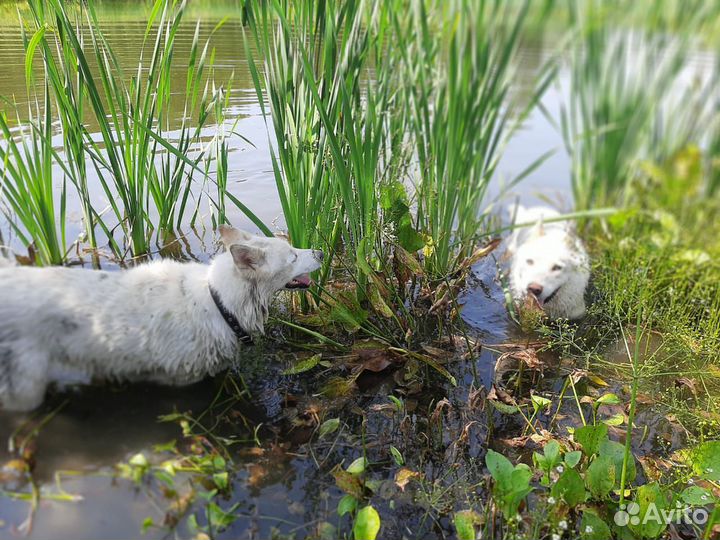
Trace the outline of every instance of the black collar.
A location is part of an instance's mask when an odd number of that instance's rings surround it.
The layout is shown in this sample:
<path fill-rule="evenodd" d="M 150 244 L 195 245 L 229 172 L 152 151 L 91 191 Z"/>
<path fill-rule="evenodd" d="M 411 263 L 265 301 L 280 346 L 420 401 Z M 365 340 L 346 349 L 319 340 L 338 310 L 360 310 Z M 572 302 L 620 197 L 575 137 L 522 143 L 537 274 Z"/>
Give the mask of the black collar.
<path fill-rule="evenodd" d="M 233 331 L 238 340 L 242 343 L 248 345 L 252 344 L 252 337 L 241 327 L 237 318 L 225 308 L 221 300 L 218 292 L 211 286 L 208 287 L 212 298 L 215 304 L 223 318 L 228 325 Z"/>

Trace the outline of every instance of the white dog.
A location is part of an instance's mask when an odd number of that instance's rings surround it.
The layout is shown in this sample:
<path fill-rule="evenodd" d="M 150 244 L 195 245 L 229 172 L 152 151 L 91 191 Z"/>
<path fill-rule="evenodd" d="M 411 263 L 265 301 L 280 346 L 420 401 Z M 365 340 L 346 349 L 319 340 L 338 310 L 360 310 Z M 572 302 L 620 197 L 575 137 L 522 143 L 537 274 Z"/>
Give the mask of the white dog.
<path fill-rule="evenodd" d="M 510 238 L 508 248 L 510 259 L 509 281 L 512 295 L 516 301 L 524 301 L 530 294 L 550 318 L 578 319 L 584 315 L 586 310 L 584 295 L 589 279 L 589 261 L 585 248 L 580 240 L 574 233 L 571 225 L 566 222 L 556 222 L 548 223 L 544 221 L 559 216 L 558 212 L 546 207 L 525 208 L 518 206 L 514 223 L 534 223 L 532 227 L 516 228 Z"/>
<path fill-rule="evenodd" d="M 262 332 L 272 294 L 281 289 L 307 288 L 310 284 L 309 273 L 319 268 L 323 255 L 321 251 L 294 248 L 282 239 L 259 237 L 228 227 L 220 227 L 221 239 L 227 249 L 209 264 L 157 261 L 128 270 L 115 272 L 81 270 L 60 267 L 40 268 L 0 265 L 0 405 L 10 410 L 31 410 L 42 402 L 48 384 L 57 380 L 55 373 L 80 373 L 90 377 L 133 380 L 144 379 L 167 384 L 189 384 L 223 369 L 236 352 L 240 341 L 247 341 L 250 332 Z"/>

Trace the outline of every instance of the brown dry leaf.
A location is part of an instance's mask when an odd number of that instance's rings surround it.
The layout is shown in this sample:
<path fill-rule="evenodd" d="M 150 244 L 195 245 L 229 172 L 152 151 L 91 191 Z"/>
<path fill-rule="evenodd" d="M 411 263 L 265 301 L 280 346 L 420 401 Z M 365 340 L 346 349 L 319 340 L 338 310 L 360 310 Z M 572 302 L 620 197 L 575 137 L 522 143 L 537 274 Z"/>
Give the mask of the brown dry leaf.
<path fill-rule="evenodd" d="M 267 467 L 263 464 L 257 463 L 249 465 L 248 470 L 249 473 L 248 478 L 248 484 L 253 487 L 258 487 L 262 486 L 262 482 L 269 474 Z"/>
<path fill-rule="evenodd" d="M 397 244 L 394 248 L 394 255 L 396 264 L 400 267 L 408 271 L 412 275 L 421 276 L 425 273 L 422 266 L 415 256 Z"/>
<path fill-rule="evenodd" d="M 493 385 L 490 391 L 487 396 L 487 400 L 499 401 L 507 405 L 516 406 L 518 405 L 512 396 L 501 388 Z"/>
<path fill-rule="evenodd" d="M 364 371 L 380 372 L 384 370 L 394 363 L 396 357 L 385 348 L 383 349 L 361 349 L 346 363 L 351 367 L 356 375 Z"/>
<path fill-rule="evenodd" d="M 468 396 L 468 406 L 471 410 L 476 408 L 480 406 L 481 410 L 484 406 L 485 389 L 482 387 L 478 389 L 471 389 Z"/>
<path fill-rule="evenodd" d="M 675 465 L 669 460 L 647 456 L 636 456 L 643 469 L 644 474 L 652 481 L 658 481 L 666 476 L 666 475 Z"/>
<path fill-rule="evenodd" d="M 438 422 L 440 418 L 443 409 L 447 408 L 448 410 L 452 410 L 452 407 L 450 403 L 447 399 L 448 398 L 444 398 L 438 401 L 433 412 L 431 416 L 431 422 Z"/>
<path fill-rule="evenodd" d="M 403 467 L 396 473 L 395 478 L 395 484 L 403 491 L 409 482 L 413 480 L 419 480 L 424 477 L 423 473 L 415 471 L 405 467 Z"/>
<path fill-rule="evenodd" d="M 500 443 L 508 447 L 513 448 L 525 448 L 530 440 L 531 442 L 530 436 L 517 436 L 519 437 L 508 438 L 504 438 L 498 439 Z"/>
<path fill-rule="evenodd" d="M 331 471 L 331 473 L 335 479 L 336 485 L 344 492 L 358 499 L 362 499 L 364 495 L 364 489 L 361 480 L 356 476 L 342 469 L 339 463 Z"/>
<path fill-rule="evenodd" d="M 499 246 L 502 240 L 499 238 L 494 238 L 482 247 L 477 249 L 474 253 L 464 260 L 460 266 L 461 269 L 466 269 L 470 267 L 476 263 L 481 259 L 487 256 Z"/>

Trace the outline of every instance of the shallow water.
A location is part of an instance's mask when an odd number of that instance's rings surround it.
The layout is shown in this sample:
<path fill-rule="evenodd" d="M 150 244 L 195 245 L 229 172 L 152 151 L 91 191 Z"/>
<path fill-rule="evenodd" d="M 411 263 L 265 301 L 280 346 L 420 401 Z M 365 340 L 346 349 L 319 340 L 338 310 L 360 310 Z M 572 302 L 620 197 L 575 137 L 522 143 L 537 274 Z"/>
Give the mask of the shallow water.
<path fill-rule="evenodd" d="M 162 524 L 168 503 L 160 498 L 155 485 L 114 478 L 115 465 L 141 452 L 152 459 L 163 459 L 152 447 L 183 437 L 177 423 L 158 423 L 157 416 L 178 412 L 203 413 L 217 397 L 223 377 L 184 388 L 166 388 L 147 385 L 108 385 L 63 391 L 50 396 L 41 410 L 29 415 L 0 414 L 0 439 L 5 443 L 14 432 L 26 433 L 30 425 L 48 419 L 31 442 L 34 463 L 33 477 L 41 492 L 59 494 L 59 488 L 83 499 L 72 503 L 42 497 L 27 538 L 136 538 L 147 516 Z M 234 463 L 230 494 L 220 503 L 224 508 L 238 502 L 240 518 L 219 536 L 225 538 L 269 538 L 274 529 L 305 538 L 322 520 L 338 524 L 335 508 L 341 494 L 328 471 L 343 459 L 345 466 L 361 454 L 359 435 L 363 418 L 357 411 L 385 404 L 396 385 L 393 373 L 365 374 L 358 382 L 359 390 L 352 400 L 323 402 L 327 417 L 342 417 L 349 434 L 334 447 L 324 442 L 306 445 L 311 430 L 294 421 L 312 407 L 324 374 L 282 375 L 287 363 L 275 354 L 261 357 L 261 369 L 249 374 L 242 360 L 237 370 L 246 380 L 251 398 L 229 404 L 234 422 L 221 421 L 223 435 L 238 442 L 229 450 Z M 458 380 L 457 389 L 433 373 L 420 394 L 408 396 L 407 403 L 418 411 L 405 426 L 379 412 L 366 412 L 365 434 L 376 479 L 387 481 L 396 468 L 385 453 L 389 440 L 402 451 L 408 463 L 422 468 L 428 482 L 447 482 L 448 466 L 455 458 L 453 442 L 443 454 L 436 445 L 417 442 L 428 432 L 423 413 L 447 395 L 452 409 L 446 413 L 446 444 L 470 421 L 485 417 L 467 405 L 471 387 L 491 387 L 497 353 L 485 348 L 478 357 L 467 360 L 452 357 L 447 367 Z M 227 115 L 230 121 L 240 118 L 236 130 L 254 144 L 232 137 L 229 163 L 231 191 L 267 223 L 284 228 L 271 168 L 268 136 L 244 58 L 240 23 L 237 18 L 229 20 L 215 35 L 217 78 L 235 75 Z M 507 148 L 490 196 L 498 195 L 503 184 L 548 150 L 558 151 L 527 179 L 515 195 L 528 202 L 540 194 L 568 204 L 569 160 L 561 148 L 561 137 L 537 109 Z M 490 259 L 476 268 L 476 280 L 464 297 L 463 316 L 485 343 L 500 343 L 517 337 L 507 318 L 501 293 L 494 279 L 494 266 Z M 372 499 L 383 515 L 383 538 L 441 538 L 452 529 L 447 521 L 433 522 L 425 512 L 421 494 L 414 498 L 389 484 L 385 496 Z M 103 5 L 100 15 L 109 38 L 130 70 L 136 64 L 146 15 L 129 4 Z M 13 96 L 22 105 L 25 92 L 24 66 L 19 27 L 8 18 L 0 27 L 0 63 L 3 67 L 0 95 Z M 22 537 L 30 509 L 29 502 L 0 497 L 0 538 Z M 476 422 L 454 475 L 476 475 L 474 461 L 490 437 L 485 422 Z M 205 260 L 213 250 L 210 237 L 201 230 L 188 233 L 180 245 L 180 253 Z M 524 45 L 518 91 L 546 56 L 541 39 Z M 188 16 L 179 37 L 188 48 L 194 31 L 193 16 L 203 16 L 203 38 L 224 14 L 221 8 Z M 552 113 L 559 108 L 560 89 L 550 88 L 543 101 Z M 70 239 L 80 232 L 78 207 L 71 205 Z M 230 210 L 232 224 L 253 230 L 254 226 L 239 212 Z M 175 536 L 163 529 L 150 528 L 143 538 L 166 538 Z M 4 488 L 29 493 L 29 485 L 6 483 Z M 5 444 L 0 449 L 0 464 L 12 458 Z M 252 350 L 246 362 L 256 364 L 263 351 Z M 5 223 L 0 229 L 12 245 L 16 245 Z M 176 536 L 190 537 L 183 520 Z M 178 77 L 178 92 L 184 91 L 183 78 Z M 187 490 L 191 478 L 178 480 Z M 551 388 L 558 379 L 549 378 L 545 384 Z M 197 504 L 187 513 L 202 512 Z"/>

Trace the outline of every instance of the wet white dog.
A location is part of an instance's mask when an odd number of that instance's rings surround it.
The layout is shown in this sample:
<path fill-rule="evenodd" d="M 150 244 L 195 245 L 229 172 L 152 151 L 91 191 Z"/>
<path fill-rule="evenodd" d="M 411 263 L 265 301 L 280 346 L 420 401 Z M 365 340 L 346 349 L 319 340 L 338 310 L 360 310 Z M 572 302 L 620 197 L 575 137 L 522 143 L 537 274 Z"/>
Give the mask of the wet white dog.
<path fill-rule="evenodd" d="M 0 264 L 0 405 L 9 410 L 31 410 L 43 401 L 47 385 L 58 380 L 58 374 L 70 372 L 92 378 L 150 380 L 166 384 L 188 384 L 222 370 L 251 332 L 262 332 L 272 297 L 280 289 L 307 288 L 310 284 L 309 273 L 319 268 L 323 255 L 321 251 L 295 249 L 282 239 L 259 237 L 228 227 L 221 227 L 221 239 L 227 250 L 208 264 L 158 261 L 115 273 L 58 267 L 36 268 L 13 266 L 6 260 Z"/>
<path fill-rule="evenodd" d="M 584 315 L 586 310 L 584 295 L 589 279 L 589 259 L 583 244 L 575 234 L 572 225 L 567 222 L 557 222 L 547 223 L 546 220 L 559 216 L 558 212 L 546 207 L 525 208 L 518 206 L 514 223 L 533 223 L 533 226 L 515 229 L 509 240 L 508 251 L 510 258 L 510 266 L 509 277 L 511 292 L 515 300 L 521 302 L 531 295 L 550 318 L 578 319 Z"/>

